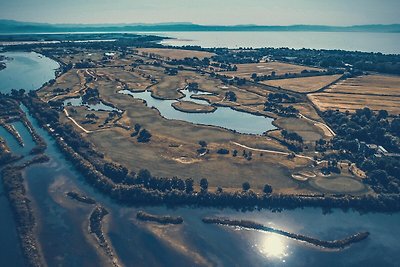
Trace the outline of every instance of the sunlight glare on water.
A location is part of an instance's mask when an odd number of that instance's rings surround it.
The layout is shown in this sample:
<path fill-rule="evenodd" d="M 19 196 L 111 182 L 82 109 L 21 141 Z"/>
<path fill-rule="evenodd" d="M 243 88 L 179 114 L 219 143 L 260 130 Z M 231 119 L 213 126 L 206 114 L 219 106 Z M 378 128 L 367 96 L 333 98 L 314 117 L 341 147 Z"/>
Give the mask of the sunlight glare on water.
<path fill-rule="evenodd" d="M 285 263 L 285 258 L 289 256 L 288 249 L 289 248 L 286 242 L 288 240 L 284 237 L 276 234 L 263 234 L 262 237 L 259 242 L 255 245 L 261 254 L 265 255 L 268 258 L 273 259 L 273 258 L 281 260 Z"/>

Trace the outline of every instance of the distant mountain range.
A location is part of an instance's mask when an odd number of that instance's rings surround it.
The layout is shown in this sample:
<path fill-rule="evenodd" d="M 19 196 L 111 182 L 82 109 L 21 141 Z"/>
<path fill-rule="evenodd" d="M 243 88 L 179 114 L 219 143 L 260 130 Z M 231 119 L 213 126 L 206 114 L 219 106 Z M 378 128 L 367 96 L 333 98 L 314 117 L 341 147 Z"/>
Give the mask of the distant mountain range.
<path fill-rule="evenodd" d="M 201 25 L 181 22 L 175 23 L 143 24 L 54 24 L 42 23 L 22 22 L 10 20 L 0 20 L 0 33 L 4 34 L 17 33 L 42 33 L 65 32 L 153 32 L 167 32 L 198 31 L 296 31 L 319 32 L 383 32 L 400 33 L 400 24 L 382 25 L 366 25 L 344 26 L 305 25 L 275 26 L 251 25 L 235 25 L 231 26 L 215 25 Z"/>

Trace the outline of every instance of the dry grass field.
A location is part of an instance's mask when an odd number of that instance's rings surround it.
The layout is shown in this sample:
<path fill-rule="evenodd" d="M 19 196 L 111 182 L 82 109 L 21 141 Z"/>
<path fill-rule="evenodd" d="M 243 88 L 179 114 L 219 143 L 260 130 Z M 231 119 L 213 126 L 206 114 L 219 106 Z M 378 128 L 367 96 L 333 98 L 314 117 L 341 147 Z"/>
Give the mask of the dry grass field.
<path fill-rule="evenodd" d="M 253 73 L 255 73 L 259 76 L 266 75 L 271 75 L 272 72 L 274 72 L 278 75 L 283 75 L 287 73 L 299 73 L 304 70 L 314 70 L 321 71 L 322 69 L 291 64 L 280 62 L 273 62 L 252 63 L 246 64 L 237 64 L 237 71 L 231 72 L 223 72 L 223 74 L 230 76 L 234 76 L 244 78 L 250 78 Z"/>
<path fill-rule="evenodd" d="M 58 88 L 65 90 L 70 89 L 70 93 L 68 94 L 72 95 L 82 89 L 82 84 L 84 84 L 85 78 L 85 71 L 83 70 L 72 70 L 62 75 L 56 79 L 56 83 L 50 86 L 48 86 L 39 91 L 38 90 L 38 95 L 47 101 L 53 98 L 59 94 L 60 94 L 64 96 L 66 95 L 65 91 L 64 93 L 58 93 L 53 91 Z"/>
<path fill-rule="evenodd" d="M 153 48 L 138 48 L 139 54 L 145 55 L 148 54 L 154 54 L 160 56 L 164 58 L 175 59 L 183 59 L 187 57 L 191 58 L 196 57 L 200 59 L 212 57 L 214 54 L 212 53 L 201 51 L 186 50 L 180 49 L 173 49 Z"/>
<path fill-rule="evenodd" d="M 342 111 L 348 110 L 352 113 L 357 109 L 368 107 L 374 110 L 379 110 L 384 109 L 394 115 L 400 114 L 400 78 L 399 76 L 367 75 L 348 79 L 331 86 L 322 93 L 313 94 L 309 95 L 310 100 L 314 102 L 318 108 L 322 110 L 331 109 L 338 109 Z"/>
<path fill-rule="evenodd" d="M 336 84 L 325 90 L 325 92 L 334 93 L 362 94 L 380 95 L 387 96 L 400 96 L 400 76 L 369 75 L 365 76 L 361 76 L 347 79 Z"/>
<path fill-rule="evenodd" d="M 387 110 L 390 114 L 395 115 L 400 114 L 400 103 L 398 98 L 389 96 L 377 96 L 365 95 L 353 94 L 331 93 L 319 93 L 308 95 L 309 99 L 321 110 L 324 111 L 328 109 L 339 110 L 343 112 L 347 110 L 354 113 L 356 109 L 361 109 L 365 107 L 368 107 L 373 110 L 377 111 L 382 109 Z"/>
<path fill-rule="evenodd" d="M 282 79 L 265 81 L 264 84 L 272 86 L 290 90 L 295 92 L 304 93 L 308 93 L 316 91 L 326 86 L 335 81 L 341 77 L 341 75 L 326 75 L 322 76 L 319 76 L 299 78 Z"/>

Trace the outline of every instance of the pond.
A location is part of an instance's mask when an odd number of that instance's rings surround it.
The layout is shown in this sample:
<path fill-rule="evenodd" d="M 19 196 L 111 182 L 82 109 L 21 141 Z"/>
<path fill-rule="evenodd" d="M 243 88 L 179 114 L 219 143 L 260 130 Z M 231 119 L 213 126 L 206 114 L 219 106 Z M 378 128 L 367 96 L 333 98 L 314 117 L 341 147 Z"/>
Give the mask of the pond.
<path fill-rule="evenodd" d="M 129 90 L 122 90 L 118 93 L 129 95 L 146 101 L 148 107 L 153 107 L 159 110 L 162 116 L 168 119 L 181 120 L 197 124 L 217 126 L 245 134 L 256 134 L 260 135 L 267 131 L 275 129 L 275 126 L 272 125 L 273 119 L 268 117 L 256 115 L 235 110 L 229 107 L 218 107 L 213 113 L 190 113 L 177 110 L 171 106 L 173 103 L 181 100 L 186 101 L 191 101 L 200 104 L 209 105 L 208 101 L 198 99 L 190 98 L 197 93 L 191 92 L 188 89 L 180 91 L 186 96 L 179 100 L 163 100 L 152 97 L 151 92 L 150 91 L 138 92 L 133 92 Z"/>
<path fill-rule="evenodd" d="M 70 98 L 65 100 L 64 102 L 64 106 L 84 106 L 93 111 L 107 111 L 112 112 L 110 111 L 115 111 L 119 113 L 123 111 L 121 111 L 115 108 L 100 101 L 101 102 L 95 103 L 84 103 L 81 96 L 78 98 Z"/>

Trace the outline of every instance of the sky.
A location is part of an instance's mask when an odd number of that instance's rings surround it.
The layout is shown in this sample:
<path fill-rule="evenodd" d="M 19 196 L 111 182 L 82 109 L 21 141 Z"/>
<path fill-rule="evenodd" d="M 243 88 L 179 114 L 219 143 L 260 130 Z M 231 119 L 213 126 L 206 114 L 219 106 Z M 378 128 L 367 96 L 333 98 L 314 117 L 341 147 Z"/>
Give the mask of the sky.
<path fill-rule="evenodd" d="M 400 0 L 273 0 L 143 0 L 0 0 L 0 19 L 8 19 L 32 22 L 65 23 L 152 23 L 171 22 L 189 22 L 207 25 L 232 25 L 243 24 L 276 25 L 310 24 L 323 25 L 350 25 L 373 24 L 395 24 L 400 23 Z"/>

